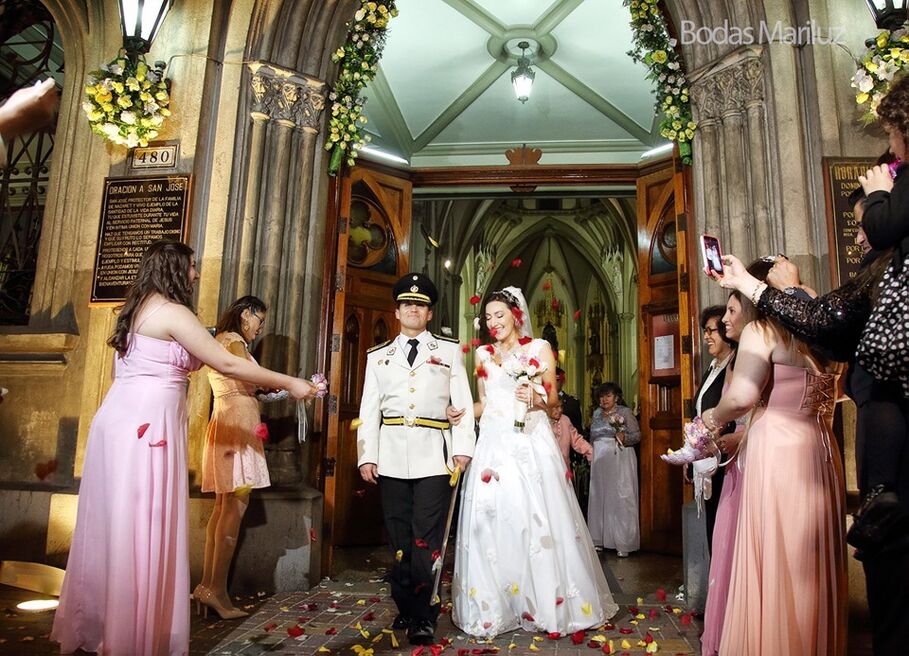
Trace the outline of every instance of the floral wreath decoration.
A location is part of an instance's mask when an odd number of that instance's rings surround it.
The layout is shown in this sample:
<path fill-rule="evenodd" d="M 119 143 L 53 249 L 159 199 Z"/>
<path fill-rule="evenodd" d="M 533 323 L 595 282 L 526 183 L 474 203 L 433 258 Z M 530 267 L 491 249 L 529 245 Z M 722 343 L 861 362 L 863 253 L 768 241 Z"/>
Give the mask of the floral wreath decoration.
<path fill-rule="evenodd" d="M 856 89 L 855 100 L 861 111 L 861 122 L 866 125 L 874 122 L 878 119 L 877 112 L 878 105 L 888 91 L 894 77 L 906 69 L 909 59 L 909 24 L 905 23 L 895 31 L 883 30 L 876 36 L 865 41 L 866 50 L 856 62 L 857 69 L 851 80 L 851 86 Z"/>
<path fill-rule="evenodd" d="M 149 141 L 157 137 L 165 118 L 171 115 L 169 88 L 170 81 L 164 77 L 165 62 L 157 61 L 151 68 L 142 55 L 135 62 L 122 55 L 91 73 L 84 89 L 85 97 L 82 107 L 88 119 L 92 132 L 113 143 L 129 147 L 147 146 Z"/>
<path fill-rule="evenodd" d="M 394 0 L 379 2 L 361 0 L 361 5 L 348 25 L 348 33 L 345 43 L 332 54 L 332 62 L 342 64 L 337 80 L 328 98 L 332 103 L 325 149 L 332 151 L 328 169 L 330 175 L 336 175 L 345 157 L 347 165 L 354 166 L 357 155 L 357 150 L 370 141 L 369 135 L 363 134 L 367 119 L 362 112 L 367 98 L 359 95 L 367 83 L 375 77 L 387 36 L 387 28 L 389 20 L 399 14 Z"/>
<path fill-rule="evenodd" d="M 630 8 L 633 47 L 627 54 L 635 61 L 644 64 L 648 69 L 647 78 L 657 84 L 655 110 L 663 115 L 660 127 L 660 136 L 678 144 L 680 157 L 684 164 L 692 164 L 691 142 L 698 124 L 692 118 L 688 84 L 681 59 L 675 49 L 677 41 L 669 36 L 666 24 L 656 0 L 624 0 L 624 5 Z"/>

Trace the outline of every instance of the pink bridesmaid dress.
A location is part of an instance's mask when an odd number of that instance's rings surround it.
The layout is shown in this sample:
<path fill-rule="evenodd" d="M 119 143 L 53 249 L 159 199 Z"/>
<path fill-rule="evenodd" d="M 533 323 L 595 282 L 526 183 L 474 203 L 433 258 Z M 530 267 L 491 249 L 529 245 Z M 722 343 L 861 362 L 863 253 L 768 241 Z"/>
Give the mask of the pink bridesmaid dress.
<path fill-rule="evenodd" d="M 58 609 L 50 639 L 60 643 L 62 654 L 79 649 L 117 656 L 182 656 L 188 654 L 190 621 L 189 594 L 187 427 L 186 395 L 188 374 L 201 366 L 180 344 L 132 333 L 126 357 L 116 358 L 114 381 L 90 427 L 78 504 L 77 520 Z"/>
<path fill-rule="evenodd" d="M 721 655 L 796 654 L 803 656 L 837 656 L 845 653 L 846 611 L 847 596 L 843 474 L 837 447 L 830 430 L 836 392 L 834 375 L 794 366 L 775 363 L 766 407 L 751 424 L 747 438 L 744 476 L 732 568 L 732 575 L 720 650 Z"/>

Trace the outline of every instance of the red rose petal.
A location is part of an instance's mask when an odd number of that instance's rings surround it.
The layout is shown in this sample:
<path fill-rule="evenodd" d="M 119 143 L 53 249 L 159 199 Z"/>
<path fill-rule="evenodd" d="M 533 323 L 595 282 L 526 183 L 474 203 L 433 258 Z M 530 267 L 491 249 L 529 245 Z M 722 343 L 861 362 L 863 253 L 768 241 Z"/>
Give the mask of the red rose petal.
<path fill-rule="evenodd" d="M 608 622 L 603 625 L 603 630 L 608 631 L 613 630 L 615 629 L 615 625 L 609 622 Z"/>
<path fill-rule="evenodd" d="M 488 344 L 484 346 L 484 347 L 487 352 L 491 354 L 495 354 L 495 348 L 492 344 Z"/>
<path fill-rule="evenodd" d="M 373 596 L 368 600 L 372 603 L 377 603 L 381 602 L 381 597 L 377 596 Z"/>
<path fill-rule="evenodd" d="M 551 308 L 557 311 L 560 305 L 560 302 L 558 298 L 553 298 L 551 302 Z"/>
<path fill-rule="evenodd" d="M 482 364 L 479 364 L 476 369 L 476 375 L 480 378 L 485 379 L 488 377 L 488 373 L 485 368 Z"/>
<path fill-rule="evenodd" d="M 575 311 L 573 317 L 575 321 L 579 320 L 579 319 L 581 316 L 581 310 L 579 309 Z"/>
<path fill-rule="evenodd" d="M 633 633 L 633 629 L 626 627 L 624 627 L 619 629 L 619 633 L 623 634 L 624 635 L 629 635 Z"/>
<path fill-rule="evenodd" d="M 662 588 L 658 588 L 655 593 L 656 599 L 660 602 L 665 602 L 667 597 L 666 591 Z"/>
<path fill-rule="evenodd" d="M 52 459 L 45 463 L 39 463 L 35 468 L 35 474 L 40 480 L 44 480 L 49 476 L 57 471 L 58 467 L 58 463 L 57 459 Z"/>
<path fill-rule="evenodd" d="M 482 342 L 480 338 L 475 337 L 471 339 L 471 346 L 475 347 L 475 348 L 480 346 Z"/>
<path fill-rule="evenodd" d="M 680 616 L 680 621 L 682 625 L 690 625 L 692 620 L 692 616 L 689 614 L 684 614 Z"/>
<path fill-rule="evenodd" d="M 149 422 L 144 424 L 140 425 L 137 430 L 137 434 L 138 440 L 142 438 L 149 427 L 150 426 Z"/>
<path fill-rule="evenodd" d="M 288 636 L 296 638 L 304 634 L 306 630 L 296 625 L 287 629 Z"/>
<path fill-rule="evenodd" d="M 491 622 L 484 622 L 483 624 L 483 628 L 488 630 L 492 625 Z"/>
<path fill-rule="evenodd" d="M 494 328 L 488 328 L 488 331 L 490 335 L 493 339 L 496 337 L 497 333 L 497 329 L 493 327 Z"/>
<path fill-rule="evenodd" d="M 535 621 L 534 617 L 528 612 L 526 611 L 522 613 L 522 619 L 523 619 L 529 622 L 533 622 Z"/>
<path fill-rule="evenodd" d="M 150 443 L 147 445 L 151 448 L 159 447 L 164 447 L 168 444 L 166 440 L 160 440 L 154 443 Z"/>
<path fill-rule="evenodd" d="M 518 341 L 520 345 L 526 345 L 532 342 L 532 338 L 528 336 L 522 336 Z"/>
<path fill-rule="evenodd" d="M 659 616 L 659 612 L 655 609 L 651 608 L 649 612 L 649 618 L 651 619 L 655 619 Z"/>
<path fill-rule="evenodd" d="M 467 353 L 470 351 L 470 346 L 466 345 L 461 345 L 461 349 L 462 353 L 466 354 Z"/>
<path fill-rule="evenodd" d="M 521 266 L 522 265 L 522 261 L 520 258 L 516 258 L 512 260 L 511 265 L 513 268 L 517 268 Z"/>
<path fill-rule="evenodd" d="M 373 612 L 371 611 L 367 613 L 361 618 L 361 620 L 366 622 L 370 622 L 374 620 L 375 616 Z"/>
<path fill-rule="evenodd" d="M 358 497 L 359 498 L 363 498 L 366 494 L 366 490 L 364 489 L 357 489 L 353 491 L 354 496 Z"/>
<path fill-rule="evenodd" d="M 629 613 L 634 616 L 640 613 L 640 610 L 635 606 L 631 607 L 629 607 Z"/>
<path fill-rule="evenodd" d="M 417 538 L 416 537 L 415 542 L 416 547 L 420 548 L 425 549 L 428 547 L 428 543 L 425 539 Z"/>
<path fill-rule="evenodd" d="M 429 647 L 432 656 L 440 656 L 440 655 L 444 647 L 440 644 L 434 644 Z"/>
<path fill-rule="evenodd" d="M 530 358 L 528 362 L 529 365 L 538 368 L 540 367 L 540 361 L 535 358 Z"/>
<path fill-rule="evenodd" d="M 547 637 L 551 640 L 557 640 L 561 638 L 561 634 L 558 632 L 549 632 Z"/>
<path fill-rule="evenodd" d="M 555 601 L 555 602 L 557 606 L 562 604 L 564 602 L 564 598 L 562 597 L 557 597 Z"/>
<path fill-rule="evenodd" d="M 334 635 L 337 633 L 337 629 L 333 627 L 331 628 L 330 628 L 325 631 L 325 635 Z"/>
<path fill-rule="evenodd" d="M 613 654 L 612 649 L 607 642 L 603 645 L 602 652 L 605 654 Z"/>
<path fill-rule="evenodd" d="M 259 440 L 264 441 L 268 440 L 269 435 L 268 426 L 264 423 L 260 423 L 255 426 L 254 430 L 254 434 Z"/>
<path fill-rule="evenodd" d="M 265 632 L 270 632 L 277 628 L 277 624 L 275 623 L 268 623 L 264 628 Z"/>
<path fill-rule="evenodd" d="M 313 543 L 317 541 L 317 536 L 315 528 L 310 528 L 309 532 L 310 542 Z"/>
<path fill-rule="evenodd" d="M 566 480 L 570 482 L 573 480 L 573 473 L 571 469 L 569 468 L 570 469 L 566 469 L 565 476 Z"/>
<path fill-rule="evenodd" d="M 307 622 L 311 619 L 309 618 L 304 616 L 300 616 L 296 619 L 298 624 L 302 624 Z"/>
<path fill-rule="evenodd" d="M 645 643 L 649 644 L 653 642 L 655 640 L 654 639 L 651 633 L 647 632 L 645 635 L 644 639 Z"/>
<path fill-rule="evenodd" d="M 570 638 L 572 643 L 576 645 L 582 644 L 586 639 L 586 631 L 581 630 L 571 634 Z"/>
<path fill-rule="evenodd" d="M 426 582 L 422 582 L 415 586 L 414 591 L 414 595 L 419 594 L 419 593 L 422 589 L 426 587 Z"/>
<path fill-rule="evenodd" d="M 431 555 L 431 560 L 435 561 L 441 557 L 441 553 L 440 550 L 434 550 Z"/>
<path fill-rule="evenodd" d="M 546 381 L 544 381 L 542 385 L 544 389 L 547 393 L 551 391 L 552 387 L 552 384 Z"/>
<path fill-rule="evenodd" d="M 543 290 L 550 290 L 552 287 L 551 281 L 547 280 L 543 282 L 542 287 Z"/>
<path fill-rule="evenodd" d="M 417 646 L 419 647 L 414 647 L 411 652 L 411 656 L 421 656 L 423 655 L 425 651 L 425 647 L 423 646 Z"/>
<path fill-rule="evenodd" d="M 475 294 L 470 297 L 469 301 L 471 305 L 476 305 L 481 301 L 481 297 Z"/>
<path fill-rule="evenodd" d="M 596 641 L 589 641 L 587 644 L 588 647 L 593 649 L 597 649 L 600 647 L 600 643 Z"/>

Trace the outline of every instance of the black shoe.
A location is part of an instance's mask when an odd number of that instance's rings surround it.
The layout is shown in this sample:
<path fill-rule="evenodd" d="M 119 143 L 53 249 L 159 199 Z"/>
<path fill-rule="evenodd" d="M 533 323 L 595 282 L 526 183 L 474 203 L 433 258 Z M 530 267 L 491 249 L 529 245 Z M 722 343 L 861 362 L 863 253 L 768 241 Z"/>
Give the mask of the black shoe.
<path fill-rule="evenodd" d="M 421 620 L 414 623 L 408 633 L 409 640 L 410 644 L 427 646 L 434 644 L 434 632 L 435 628 L 432 622 L 428 620 Z"/>
<path fill-rule="evenodd" d="M 875 487 L 867 494 L 861 507 L 854 517 L 854 521 L 847 534 L 847 542 L 861 552 L 862 558 L 856 557 L 860 560 L 878 552 L 890 541 L 905 532 L 906 516 L 899 499 L 895 493 L 881 485 Z"/>
<path fill-rule="evenodd" d="M 397 630 L 406 630 L 410 628 L 412 621 L 410 617 L 407 617 L 399 613 L 395 618 L 392 624 L 392 629 Z"/>

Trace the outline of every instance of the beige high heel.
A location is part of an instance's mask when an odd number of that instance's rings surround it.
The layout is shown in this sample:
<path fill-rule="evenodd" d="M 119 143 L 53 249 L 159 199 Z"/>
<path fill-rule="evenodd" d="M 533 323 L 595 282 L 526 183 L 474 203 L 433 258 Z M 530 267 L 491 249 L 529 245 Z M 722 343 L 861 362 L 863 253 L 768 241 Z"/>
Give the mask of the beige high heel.
<path fill-rule="evenodd" d="M 203 617 L 207 617 L 209 609 L 213 610 L 222 619 L 236 619 L 248 616 L 247 612 L 236 608 L 223 606 L 216 597 L 212 591 L 199 584 L 194 592 L 197 609 L 203 613 Z M 204 611 L 200 608 L 204 606 Z"/>

